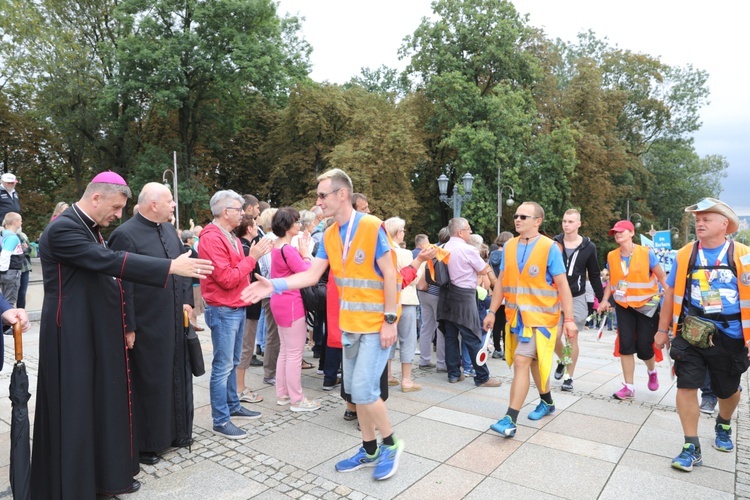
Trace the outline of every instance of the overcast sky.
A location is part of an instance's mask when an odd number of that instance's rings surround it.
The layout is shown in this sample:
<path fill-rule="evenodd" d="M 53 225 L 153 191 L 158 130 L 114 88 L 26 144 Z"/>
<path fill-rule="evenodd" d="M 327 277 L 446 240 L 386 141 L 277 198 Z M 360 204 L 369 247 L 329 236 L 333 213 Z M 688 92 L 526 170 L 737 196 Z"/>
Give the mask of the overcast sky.
<path fill-rule="evenodd" d="M 746 194 L 750 183 L 750 94 L 747 90 L 750 72 L 744 51 L 749 46 L 746 38 L 747 8 L 745 3 L 737 0 L 723 0 L 694 4 L 672 0 L 631 0 L 627 2 L 609 2 L 598 0 L 515 0 L 514 4 L 520 13 L 530 15 L 530 24 L 544 29 L 549 37 L 572 41 L 580 31 L 591 29 L 601 38 L 607 37 L 612 45 L 659 57 L 667 64 L 681 66 L 689 64 L 709 72 L 710 104 L 701 110 L 703 126 L 694 139 L 698 155 L 719 154 L 725 156 L 730 164 L 721 198 L 741 214 L 750 215 L 750 198 Z M 344 83 L 365 67 L 377 68 L 383 64 L 403 70 L 407 62 L 398 60 L 397 52 L 405 36 L 413 33 L 423 17 L 432 17 L 430 0 L 279 0 L 279 14 L 298 14 L 306 19 L 302 25 L 303 36 L 313 46 L 311 78 L 321 82 Z M 686 206 L 697 200 L 685 200 Z"/>

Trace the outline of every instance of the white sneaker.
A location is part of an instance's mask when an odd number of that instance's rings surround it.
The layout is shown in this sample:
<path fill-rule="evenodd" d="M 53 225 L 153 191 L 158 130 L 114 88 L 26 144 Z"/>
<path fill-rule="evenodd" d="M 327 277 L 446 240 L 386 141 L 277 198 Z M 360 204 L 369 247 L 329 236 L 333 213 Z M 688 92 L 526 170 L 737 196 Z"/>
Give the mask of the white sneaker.
<path fill-rule="evenodd" d="M 314 411 L 319 409 L 322 406 L 319 402 L 305 398 L 297 403 L 291 404 L 290 411 L 297 412 Z"/>

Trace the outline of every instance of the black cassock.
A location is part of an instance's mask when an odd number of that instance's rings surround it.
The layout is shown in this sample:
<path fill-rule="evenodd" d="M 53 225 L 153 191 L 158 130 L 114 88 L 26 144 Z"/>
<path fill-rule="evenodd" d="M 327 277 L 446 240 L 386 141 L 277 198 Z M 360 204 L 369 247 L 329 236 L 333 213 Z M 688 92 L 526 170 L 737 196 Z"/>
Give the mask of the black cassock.
<path fill-rule="evenodd" d="M 124 281 L 126 331 L 136 331 L 134 348 L 130 352 L 130 372 L 133 388 L 133 412 L 136 424 L 135 432 L 138 451 L 159 452 L 171 446 L 173 442 L 187 444 L 192 436 L 193 394 L 192 375 L 186 376 L 190 371 L 186 354 L 186 342 L 183 323 L 183 304 L 193 305 L 192 280 L 171 274 L 164 289 Z M 110 248 L 149 256 L 173 259 L 183 254 L 183 246 L 173 226 L 168 223 L 159 225 L 148 220 L 139 213 L 112 232 L 109 241 Z"/>
<path fill-rule="evenodd" d="M 96 224 L 74 205 L 62 214 L 46 228 L 40 240 L 40 249 L 44 286 L 44 298 L 40 331 L 40 350 L 31 475 L 33 499 L 94 499 L 96 492 L 114 494 L 129 490 L 139 469 L 137 450 L 134 443 L 128 360 L 125 338 L 122 279 L 164 288 L 171 261 L 106 249 Z"/>

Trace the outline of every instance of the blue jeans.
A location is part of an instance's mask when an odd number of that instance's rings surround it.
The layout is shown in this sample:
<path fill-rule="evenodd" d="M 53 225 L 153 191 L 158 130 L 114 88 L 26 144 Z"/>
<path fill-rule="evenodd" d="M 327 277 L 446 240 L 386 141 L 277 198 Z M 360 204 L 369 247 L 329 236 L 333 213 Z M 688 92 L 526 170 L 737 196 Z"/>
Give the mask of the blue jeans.
<path fill-rule="evenodd" d="M 221 306 L 211 306 L 206 304 L 204 316 L 207 326 L 210 328 L 213 348 L 213 358 L 210 379 L 210 398 L 213 422 L 215 426 L 222 425 L 230 420 L 230 413 L 240 410 L 240 404 L 237 392 L 236 369 L 240 361 L 244 334 L 244 326 L 246 314 L 245 307 L 233 308 Z"/>
<path fill-rule="evenodd" d="M 464 371 L 469 371 L 473 368 L 473 364 L 472 359 L 470 355 L 469 350 L 467 343 L 463 341 L 463 337 L 462 336 L 461 345 L 461 364 Z M 482 336 L 482 345 L 486 338 L 487 333 L 485 331 Z"/>
<path fill-rule="evenodd" d="M 476 356 L 482 345 L 482 341 L 469 329 L 462 325 L 459 325 L 450 321 L 444 321 L 445 329 L 445 356 L 449 379 L 457 379 L 462 375 L 461 366 L 461 356 L 458 338 L 460 333 L 463 342 L 467 347 L 472 365 L 476 373 L 474 380 L 476 385 L 481 385 L 489 379 L 489 370 L 486 364 L 479 367 L 476 363 Z"/>
<path fill-rule="evenodd" d="M 265 312 L 262 308 L 261 311 L 256 332 L 256 345 L 261 346 L 261 351 L 265 351 L 266 329 Z"/>

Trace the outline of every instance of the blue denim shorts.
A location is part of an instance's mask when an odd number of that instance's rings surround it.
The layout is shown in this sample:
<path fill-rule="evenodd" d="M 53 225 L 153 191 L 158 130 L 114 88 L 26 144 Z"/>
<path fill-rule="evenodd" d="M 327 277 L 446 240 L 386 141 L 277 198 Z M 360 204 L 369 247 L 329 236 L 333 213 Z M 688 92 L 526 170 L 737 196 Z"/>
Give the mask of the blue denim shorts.
<path fill-rule="evenodd" d="M 344 385 L 351 396 L 352 404 L 370 404 L 376 402 L 381 397 L 380 379 L 390 354 L 390 348 L 382 349 L 379 333 L 365 334 L 358 334 L 342 332 L 343 355 L 342 357 L 343 367 Z"/>

